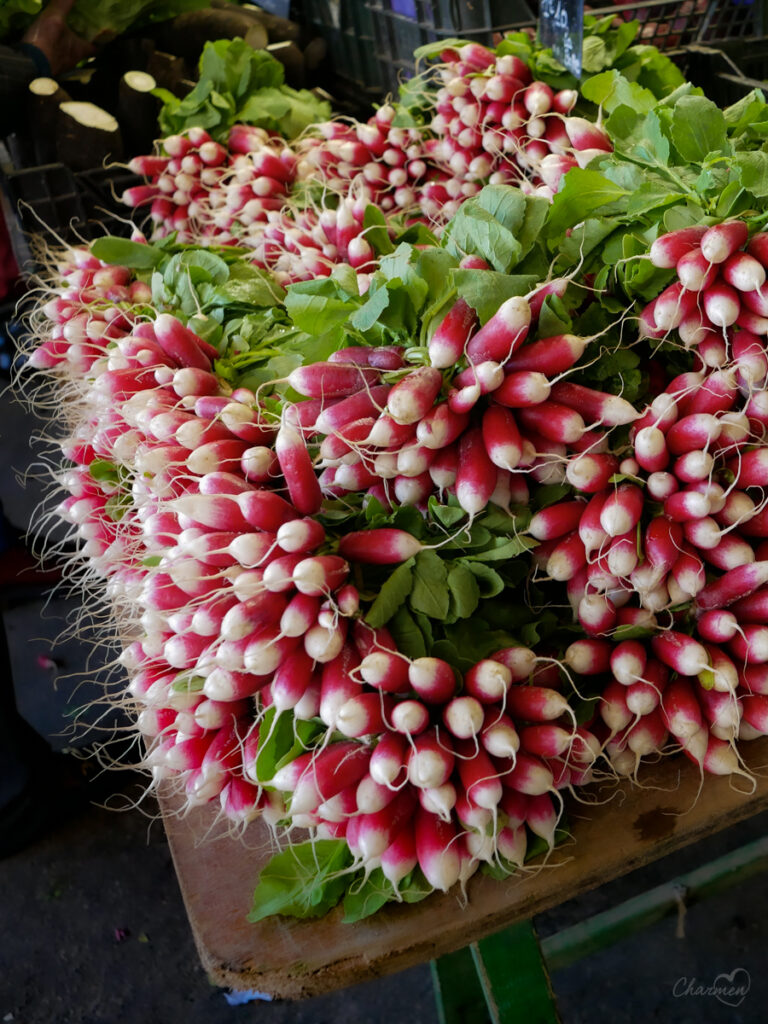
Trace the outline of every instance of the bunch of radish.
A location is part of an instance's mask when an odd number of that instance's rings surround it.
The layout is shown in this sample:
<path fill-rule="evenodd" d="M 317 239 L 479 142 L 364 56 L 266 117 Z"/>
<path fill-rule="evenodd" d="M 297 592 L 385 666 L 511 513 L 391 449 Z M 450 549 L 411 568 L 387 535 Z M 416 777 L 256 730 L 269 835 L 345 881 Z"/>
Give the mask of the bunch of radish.
<path fill-rule="evenodd" d="M 731 220 L 708 227 L 698 225 L 661 235 L 651 246 L 649 257 L 655 267 L 675 270 L 678 279 L 643 309 L 640 318 L 641 331 L 652 339 L 666 338 L 676 332 L 685 347 L 693 350 L 704 367 L 719 367 L 731 361 L 747 381 L 758 379 L 760 370 L 758 352 L 762 343 L 753 341 L 754 336 L 768 335 L 768 299 L 763 292 L 768 264 L 768 234 L 760 232 L 748 239 L 748 227 L 744 220 Z"/>
<path fill-rule="evenodd" d="M 289 827 L 312 828 L 320 837 L 345 838 L 357 867 L 380 868 L 395 888 L 418 864 L 431 887 L 443 891 L 472 874 L 483 861 L 521 867 L 527 852 L 527 828 L 552 846 L 563 805 L 557 790 L 588 781 L 601 746 L 590 730 L 576 726 L 566 698 L 534 675 L 534 685 L 521 685 L 535 671 L 536 657 L 525 647 L 509 648 L 477 663 L 465 674 L 461 691 L 454 671 L 446 662 L 428 656 L 411 660 L 399 654 L 385 630 L 374 631 L 358 622 L 354 630 L 354 643 L 319 673 L 319 716 L 329 729 L 348 737 L 302 755 L 278 771 L 269 784 L 292 795 L 286 817 Z M 275 701 L 286 683 L 276 677 L 270 688 Z"/>
<path fill-rule="evenodd" d="M 365 626 L 347 564 L 362 552 L 350 533 L 338 545 L 338 554 L 324 554 L 327 533 L 312 515 L 320 509 L 321 492 L 293 406 L 279 423 L 260 416 L 254 395 L 243 390 L 227 394 L 211 371 L 211 350 L 170 314 L 139 321 L 127 308 L 132 283 L 115 284 L 107 268 L 81 250 L 60 270 L 70 286 L 44 306 L 57 334 L 78 353 L 73 361 L 43 344 L 32 364 L 63 370 L 86 412 L 61 445 L 70 466 L 59 478 L 67 493 L 57 513 L 74 528 L 90 573 L 100 576 L 121 623 L 141 634 L 121 655 L 154 778 L 177 778 L 190 805 L 218 798 L 225 815 L 242 824 L 265 809 L 270 819 L 350 836 L 350 847 L 370 868 L 379 857 L 396 881 L 409 871 L 415 856 L 433 886 L 445 889 L 486 859 L 522 863 L 526 847 L 525 825 L 552 844 L 561 806 L 555 789 L 586 780 L 600 746 L 590 732 L 575 728 L 565 696 L 543 685 L 520 687 L 537 664 L 534 653 L 522 647 L 500 652 L 467 672 L 462 692 L 451 666 L 435 658 L 404 659 L 387 632 Z M 260 779 L 256 766 L 260 720 L 268 708 L 325 724 L 327 740 L 283 768 L 274 779 Z M 89 325 L 103 323 L 113 289 L 125 303 L 119 328 L 108 337 Z M 400 545 L 415 538 L 370 535 L 367 550 Z M 265 796 L 263 783 L 292 796 L 289 813 L 278 796 Z"/>
<path fill-rule="evenodd" d="M 510 54 L 500 56 L 482 45 L 472 43 L 442 52 L 440 65 L 429 70 L 430 79 L 437 72 L 442 86 L 434 92 L 434 115 L 429 123 L 429 137 L 424 141 L 425 159 L 446 175 L 439 189 L 421 186 L 423 201 L 416 200 L 428 216 L 439 219 L 452 217 L 462 199 L 485 183 L 516 183 L 524 190 L 551 198 L 568 168 L 586 165 L 596 156 L 614 149 L 603 128 L 571 113 L 579 96 L 571 89 L 555 91 L 545 82 L 533 80 L 530 69 L 522 59 Z"/>
<path fill-rule="evenodd" d="M 337 262 L 365 269 L 375 255 L 362 226 L 366 205 L 373 204 L 387 217 L 402 214 L 425 221 L 438 230 L 454 216 L 463 201 L 479 192 L 484 184 L 514 183 L 525 191 L 552 199 L 565 172 L 613 149 L 603 128 L 571 113 L 578 97 L 574 90 L 553 91 L 547 83 L 532 80 L 530 68 L 518 56 L 497 56 L 492 50 L 474 43 L 443 52 L 440 65 L 430 69 L 423 82 L 428 119 L 424 125 L 398 126 L 399 101 L 383 104 L 367 122 L 325 121 L 289 144 L 278 135 L 250 125 L 234 125 L 224 147 L 198 127 L 161 141 L 161 154 L 135 157 L 128 166 L 149 183 L 126 190 L 122 200 L 132 208 L 149 207 L 156 239 L 176 231 L 179 241 L 206 244 L 237 244 L 253 249 L 255 263 L 273 271 L 282 284 L 328 275 Z M 320 189 L 320 198 L 308 200 L 306 194 Z"/>
<path fill-rule="evenodd" d="M 370 492 L 385 504 L 411 504 L 424 508 L 431 494 L 455 495 L 461 507 L 473 518 L 491 501 L 502 506 L 527 502 L 528 480 L 549 484 L 564 480 L 574 453 L 593 452 L 604 470 L 604 485 L 619 463 L 605 452 L 612 428 L 630 423 L 639 415 L 628 401 L 566 380 L 586 350 L 589 339 L 566 335 L 529 340 L 546 295 L 564 295 L 567 279 L 555 279 L 526 296 L 508 298 L 485 324 L 479 327 L 474 309 L 459 297 L 428 340 L 428 365 L 409 366 L 398 348 L 341 348 L 328 362 L 301 367 L 288 378 L 293 388 L 310 400 L 295 407 L 305 432 L 319 440 L 320 480 L 326 494 L 337 496 L 360 490 Z"/>

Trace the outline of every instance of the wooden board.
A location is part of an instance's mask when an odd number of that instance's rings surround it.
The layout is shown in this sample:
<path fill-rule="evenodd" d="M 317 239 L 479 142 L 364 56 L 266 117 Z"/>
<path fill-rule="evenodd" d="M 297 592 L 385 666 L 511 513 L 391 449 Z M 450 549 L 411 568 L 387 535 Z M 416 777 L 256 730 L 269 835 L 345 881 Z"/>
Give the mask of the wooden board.
<path fill-rule="evenodd" d="M 340 907 L 317 922 L 275 918 L 252 925 L 245 920 L 260 868 L 272 853 L 267 830 L 257 822 L 241 840 L 217 835 L 213 810 L 205 806 L 179 818 L 170 794 L 161 795 L 166 828 L 184 900 L 201 960 L 213 983 L 237 989 L 253 989 L 283 998 L 304 998 L 400 970 L 460 948 L 493 931 L 533 915 L 743 819 L 768 808 L 768 777 L 758 777 L 755 791 L 747 796 L 748 779 L 707 777 L 698 800 L 700 777 L 694 765 L 678 756 L 642 772 L 643 789 L 624 784 L 583 790 L 584 797 L 609 801 L 591 808 L 571 801 L 568 812 L 574 841 L 554 852 L 544 869 L 499 882 L 478 874 L 468 884 L 468 903 L 462 908 L 455 894 L 436 895 L 417 905 L 388 905 L 371 918 L 353 925 L 342 925 Z M 768 764 L 768 738 L 743 745 L 749 764 L 758 769 Z"/>

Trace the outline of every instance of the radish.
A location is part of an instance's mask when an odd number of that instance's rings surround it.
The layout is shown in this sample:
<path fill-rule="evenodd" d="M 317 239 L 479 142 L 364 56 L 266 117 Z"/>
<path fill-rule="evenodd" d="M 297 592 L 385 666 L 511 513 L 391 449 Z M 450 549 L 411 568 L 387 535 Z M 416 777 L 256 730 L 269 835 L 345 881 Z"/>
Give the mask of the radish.
<path fill-rule="evenodd" d="M 481 428 L 473 428 L 463 434 L 459 442 L 457 475 L 456 480 L 456 495 L 461 507 L 473 518 L 485 508 L 495 488 L 497 475 L 496 468 L 487 454 Z"/>
<path fill-rule="evenodd" d="M 449 780 L 455 764 L 454 753 L 447 737 L 441 737 L 436 727 L 414 738 L 406 762 L 407 775 L 410 783 L 420 789 L 434 789 L 444 786 Z"/>
<path fill-rule="evenodd" d="M 440 391 L 444 379 L 437 368 L 423 366 L 412 371 L 392 388 L 388 396 L 387 409 L 394 421 L 400 424 L 412 424 L 423 418 L 432 406 Z"/>
<path fill-rule="evenodd" d="M 665 269 L 673 269 L 686 253 L 699 248 L 701 239 L 707 229 L 702 226 L 694 226 L 669 232 L 657 238 L 652 244 L 649 253 L 650 260 L 654 266 Z"/>
<path fill-rule="evenodd" d="M 682 633 L 673 630 L 669 630 L 651 639 L 651 646 L 656 657 L 670 668 L 684 676 L 695 676 L 709 667 L 709 659 L 705 648 L 692 638 Z"/>
<path fill-rule="evenodd" d="M 460 297 L 454 304 L 449 312 L 440 323 L 428 342 L 428 350 L 431 365 L 438 369 L 449 368 L 456 364 L 462 356 L 466 343 L 476 324 L 476 312 Z"/>
<path fill-rule="evenodd" d="M 319 805 L 333 797 L 349 786 L 354 785 L 367 773 L 369 760 L 371 755 L 368 749 L 352 741 L 332 743 L 321 751 L 313 751 L 303 754 L 276 772 L 270 782 L 276 789 L 291 792 L 291 815 L 315 811 Z"/>
<path fill-rule="evenodd" d="M 530 306 L 526 299 L 518 296 L 513 296 L 502 304 L 496 312 L 470 340 L 466 347 L 467 357 L 471 363 L 480 363 L 487 360 L 503 363 L 507 360 L 526 338 L 531 320 Z"/>
<path fill-rule="evenodd" d="M 532 371 L 550 375 L 561 373 L 571 368 L 583 354 L 586 348 L 587 340 L 573 335 L 565 334 L 537 340 L 520 347 L 505 363 L 505 369 L 512 371 Z"/>
<path fill-rule="evenodd" d="M 748 230 L 746 223 L 742 221 L 734 220 L 720 223 L 706 230 L 700 240 L 701 252 L 710 263 L 722 264 L 747 242 Z"/>
<path fill-rule="evenodd" d="M 434 888 L 445 892 L 459 880 L 462 866 L 460 853 L 457 847 L 458 834 L 454 825 L 443 820 L 419 807 L 416 812 L 415 825 L 415 845 L 419 866 L 429 884 Z"/>
<path fill-rule="evenodd" d="M 638 413 L 630 403 L 621 398 L 568 382 L 554 383 L 551 392 L 551 398 L 555 401 L 570 407 L 593 421 L 609 427 L 624 425 L 632 422 L 638 417 Z"/>

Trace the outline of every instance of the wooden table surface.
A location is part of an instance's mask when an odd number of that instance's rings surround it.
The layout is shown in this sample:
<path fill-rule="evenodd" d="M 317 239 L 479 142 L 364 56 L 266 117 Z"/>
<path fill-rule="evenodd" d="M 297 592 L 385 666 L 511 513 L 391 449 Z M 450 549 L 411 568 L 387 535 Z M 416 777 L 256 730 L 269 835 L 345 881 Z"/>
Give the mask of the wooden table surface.
<path fill-rule="evenodd" d="M 569 800 L 568 812 L 574 840 L 553 852 L 545 867 L 500 882 L 478 874 L 470 880 L 466 907 L 453 893 L 434 895 L 418 905 L 389 904 L 370 918 L 352 925 L 341 924 L 341 907 L 319 920 L 305 921 L 277 917 L 252 925 L 246 920 L 260 868 L 273 852 L 266 827 L 256 822 L 240 840 L 221 834 L 213 809 L 204 806 L 180 818 L 170 793 L 161 794 L 165 825 L 189 919 L 202 963 L 213 983 L 236 989 L 253 989 L 283 998 L 309 997 L 406 968 L 464 946 L 482 936 L 537 913 L 768 808 L 768 772 L 757 777 L 755 791 L 747 794 L 749 779 L 707 776 L 699 795 L 700 777 L 696 767 L 685 758 L 675 757 L 642 771 L 643 789 L 626 783 L 582 790 L 584 798 L 606 801 L 592 807 Z M 742 746 L 752 769 L 768 768 L 768 737 Z"/>

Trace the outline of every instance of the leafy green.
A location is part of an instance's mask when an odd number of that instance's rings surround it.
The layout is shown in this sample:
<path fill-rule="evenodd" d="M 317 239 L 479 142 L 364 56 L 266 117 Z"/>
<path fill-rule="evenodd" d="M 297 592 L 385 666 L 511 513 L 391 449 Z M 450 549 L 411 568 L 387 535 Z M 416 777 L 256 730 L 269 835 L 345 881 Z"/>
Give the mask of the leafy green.
<path fill-rule="evenodd" d="M 156 90 L 164 103 L 158 119 L 164 134 L 180 133 L 192 126 L 205 127 L 218 141 L 225 141 L 233 124 L 240 123 L 257 125 L 271 131 L 276 131 L 290 139 L 298 135 L 311 124 L 329 118 L 331 113 L 328 103 L 306 90 L 295 90 L 285 85 L 283 66 L 266 51 L 253 49 L 240 39 L 207 42 L 199 60 L 199 78 L 194 88 L 181 99 L 164 90 Z"/>
<path fill-rule="evenodd" d="M 120 35 L 133 26 L 148 22 L 168 20 L 187 11 L 197 10 L 207 6 L 206 0 L 76 0 L 67 18 L 68 25 L 76 34 L 89 41 L 95 40 L 104 41 Z"/>
<path fill-rule="evenodd" d="M 388 622 L 410 595 L 413 585 L 412 571 L 415 564 L 415 558 L 410 558 L 396 569 L 382 585 L 374 601 L 366 615 L 366 621 L 373 627 L 381 626 Z"/>
<path fill-rule="evenodd" d="M 149 270 L 159 265 L 165 258 L 163 251 L 151 245 L 134 242 L 127 239 L 113 236 L 104 236 L 95 240 L 91 245 L 91 251 L 94 256 L 106 263 L 124 266 L 138 270 Z"/>
<path fill-rule="evenodd" d="M 671 131 L 672 139 L 678 152 L 684 160 L 693 163 L 701 163 L 710 153 L 726 151 L 726 123 L 724 114 L 714 103 L 702 97 L 685 96 L 675 105 Z"/>
<path fill-rule="evenodd" d="M 328 839 L 311 841 L 294 845 L 273 857 L 262 870 L 253 897 L 252 907 L 247 920 L 254 923 L 276 914 L 301 918 L 316 918 L 325 914 L 338 903 L 349 883 L 347 871 L 354 859 L 345 841 Z"/>

